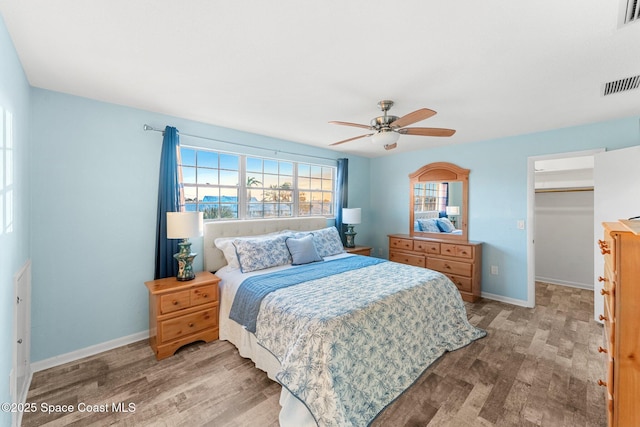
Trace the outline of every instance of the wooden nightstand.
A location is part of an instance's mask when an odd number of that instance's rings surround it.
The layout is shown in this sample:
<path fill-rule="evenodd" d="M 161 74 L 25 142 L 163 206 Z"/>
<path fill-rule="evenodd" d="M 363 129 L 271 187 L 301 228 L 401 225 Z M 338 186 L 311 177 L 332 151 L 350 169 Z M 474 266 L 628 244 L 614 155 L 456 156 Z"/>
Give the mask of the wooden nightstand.
<path fill-rule="evenodd" d="M 209 272 L 198 272 L 194 280 L 186 281 L 178 281 L 174 277 L 144 282 L 149 291 L 149 327 L 150 333 L 149 342 L 158 360 L 168 357 L 174 354 L 177 349 L 187 344 L 201 340 L 208 342 L 218 339 L 218 312 L 219 296 L 218 284 L 221 279 Z"/>
<path fill-rule="evenodd" d="M 344 248 L 346 252 L 354 254 L 369 256 L 371 255 L 371 251 L 372 249 L 371 247 L 363 246 L 357 246 L 356 244 L 356 246 L 352 248 L 348 248 L 346 247 Z"/>

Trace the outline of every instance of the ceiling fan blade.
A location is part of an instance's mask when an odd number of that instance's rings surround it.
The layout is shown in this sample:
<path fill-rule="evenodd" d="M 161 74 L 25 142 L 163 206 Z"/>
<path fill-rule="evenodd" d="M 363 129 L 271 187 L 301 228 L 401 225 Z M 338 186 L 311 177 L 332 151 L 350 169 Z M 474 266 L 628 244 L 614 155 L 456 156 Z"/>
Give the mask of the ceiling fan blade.
<path fill-rule="evenodd" d="M 453 135 L 456 131 L 452 129 L 438 128 L 404 128 L 396 131 L 401 134 L 414 135 L 427 136 L 448 137 Z"/>
<path fill-rule="evenodd" d="M 388 144 L 384 145 L 385 150 L 391 150 L 397 147 L 397 143 L 392 143 L 394 144 Z"/>
<path fill-rule="evenodd" d="M 348 122 L 336 121 L 331 121 L 328 123 L 335 124 L 349 126 L 358 127 L 366 129 L 373 129 L 371 126 L 367 125 L 352 123 Z"/>
<path fill-rule="evenodd" d="M 371 136 L 374 134 L 364 134 L 366 135 L 362 135 L 351 138 L 334 143 L 330 144 L 332 146 L 341 144 L 352 141 L 358 139 Z"/>
<path fill-rule="evenodd" d="M 422 108 L 406 115 L 392 122 L 390 126 L 395 129 L 410 125 L 419 121 L 424 120 L 435 115 L 437 113 L 434 111 L 426 108 Z"/>

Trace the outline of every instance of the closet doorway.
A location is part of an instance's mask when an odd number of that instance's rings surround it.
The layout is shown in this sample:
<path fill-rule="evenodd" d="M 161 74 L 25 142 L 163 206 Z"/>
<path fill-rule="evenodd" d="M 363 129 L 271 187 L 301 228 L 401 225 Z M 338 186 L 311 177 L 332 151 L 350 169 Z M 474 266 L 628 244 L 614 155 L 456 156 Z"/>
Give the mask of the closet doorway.
<path fill-rule="evenodd" d="M 594 259 L 593 255 L 594 229 L 594 184 L 593 179 L 594 155 L 587 155 L 543 160 L 536 160 L 535 165 L 535 193 L 534 202 L 535 224 L 535 281 L 593 290 Z"/>
<path fill-rule="evenodd" d="M 528 160 L 528 197 L 527 230 L 528 248 L 527 252 L 528 284 L 527 306 L 535 307 L 535 284 L 537 280 L 555 284 L 589 289 L 593 289 L 594 259 L 593 255 L 594 237 L 594 186 L 593 181 L 594 155 L 605 150 L 592 150 L 531 157 Z"/>

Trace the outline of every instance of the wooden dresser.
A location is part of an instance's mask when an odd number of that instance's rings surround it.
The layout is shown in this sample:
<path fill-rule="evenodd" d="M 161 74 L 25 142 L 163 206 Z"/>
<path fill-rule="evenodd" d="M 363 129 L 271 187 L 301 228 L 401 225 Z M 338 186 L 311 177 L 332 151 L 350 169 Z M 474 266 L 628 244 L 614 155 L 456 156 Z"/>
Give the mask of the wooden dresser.
<path fill-rule="evenodd" d="M 599 316 L 604 323 L 604 346 L 597 349 L 606 355 L 607 378 L 597 383 L 607 388 L 606 394 L 609 426 L 640 426 L 640 221 L 604 222 L 604 239 L 598 241 L 601 252 L 604 256 L 604 276 L 597 279 L 604 284 L 600 291 L 604 298 L 604 313 Z"/>
<path fill-rule="evenodd" d="M 389 260 L 392 261 L 430 269 L 441 272 L 448 276 L 460 291 L 463 301 L 474 302 L 480 297 L 481 289 L 481 265 L 482 243 L 464 241 L 456 242 L 434 239 L 419 238 L 401 234 L 389 235 Z"/>
<path fill-rule="evenodd" d="M 198 272 L 194 280 L 186 281 L 178 281 L 174 277 L 144 282 L 149 291 L 149 340 L 158 360 L 168 357 L 174 354 L 177 349 L 187 344 L 200 340 L 208 342 L 218 339 L 218 311 L 219 297 L 218 286 L 220 278 L 209 272 Z"/>

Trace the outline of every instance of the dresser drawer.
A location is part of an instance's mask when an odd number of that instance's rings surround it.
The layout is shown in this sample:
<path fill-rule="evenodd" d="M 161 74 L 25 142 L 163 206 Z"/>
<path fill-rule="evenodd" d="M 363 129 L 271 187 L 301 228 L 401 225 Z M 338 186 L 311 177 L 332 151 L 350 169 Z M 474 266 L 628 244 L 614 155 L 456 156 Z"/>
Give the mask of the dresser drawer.
<path fill-rule="evenodd" d="M 452 275 L 450 274 L 446 274 L 446 275 L 456 286 L 459 290 L 467 292 L 471 292 L 472 290 L 472 279 L 469 277 L 464 277 Z"/>
<path fill-rule="evenodd" d="M 425 258 L 424 256 L 408 254 L 406 253 L 391 251 L 389 255 L 389 260 L 395 262 L 416 266 L 425 268 Z"/>
<path fill-rule="evenodd" d="M 407 239 L 398 238 L 390 237 L 389 240 L 389 244 L 390 248 L 399 249 L 412 250 L 413 248 L 413 240 Z"/>
<path fill-rule="evenodd" d="M 471 259 L 473 252 L 471 247 L 466 245 L 448 244 L 441 244 L 441 254 L 446 255 L 458 257 Z"/>
<path fill-rule="evenodd" d="M 191 290 L 191 306 L 194 306 L 208 303 L 213 302 L 218 300 L 217 289 L 218 291 L 218 285 L 210 285 L 197 288 Z"/>
<path fill-rule="evenodd" d="M 218 322 L 218 310 L 216 306 L 212 308 L 196 312 L 164 321 L 160 322 L 159 327 L 159 340 L 161 343 L 179 338 L 208 328 L 216 327 Z"/>
<path fill-rule="evenodd" d="M 164 314 L 190 307 L 190 293 L 189 289 L 184 291 L 176 292 L 169 294 L 160 296 L 160 312 Z"/>
<path fill-rule="evenodd" d="M 451 274 L 469 277 L 471 277 L 472 269 L 472 265 L 468 263 L 447 260 L 435 258 L 428 258 L 426 263 L 426 267 L 430 269 L 435 270 L 442 272 L 446 274 Z"/>
<path fill-rule="evenodd" d="M 413 243 L 413 250 L 430 254 L 440 254 L 440 243 L 436 242 L 421 241 L 415 240 Z"/>

